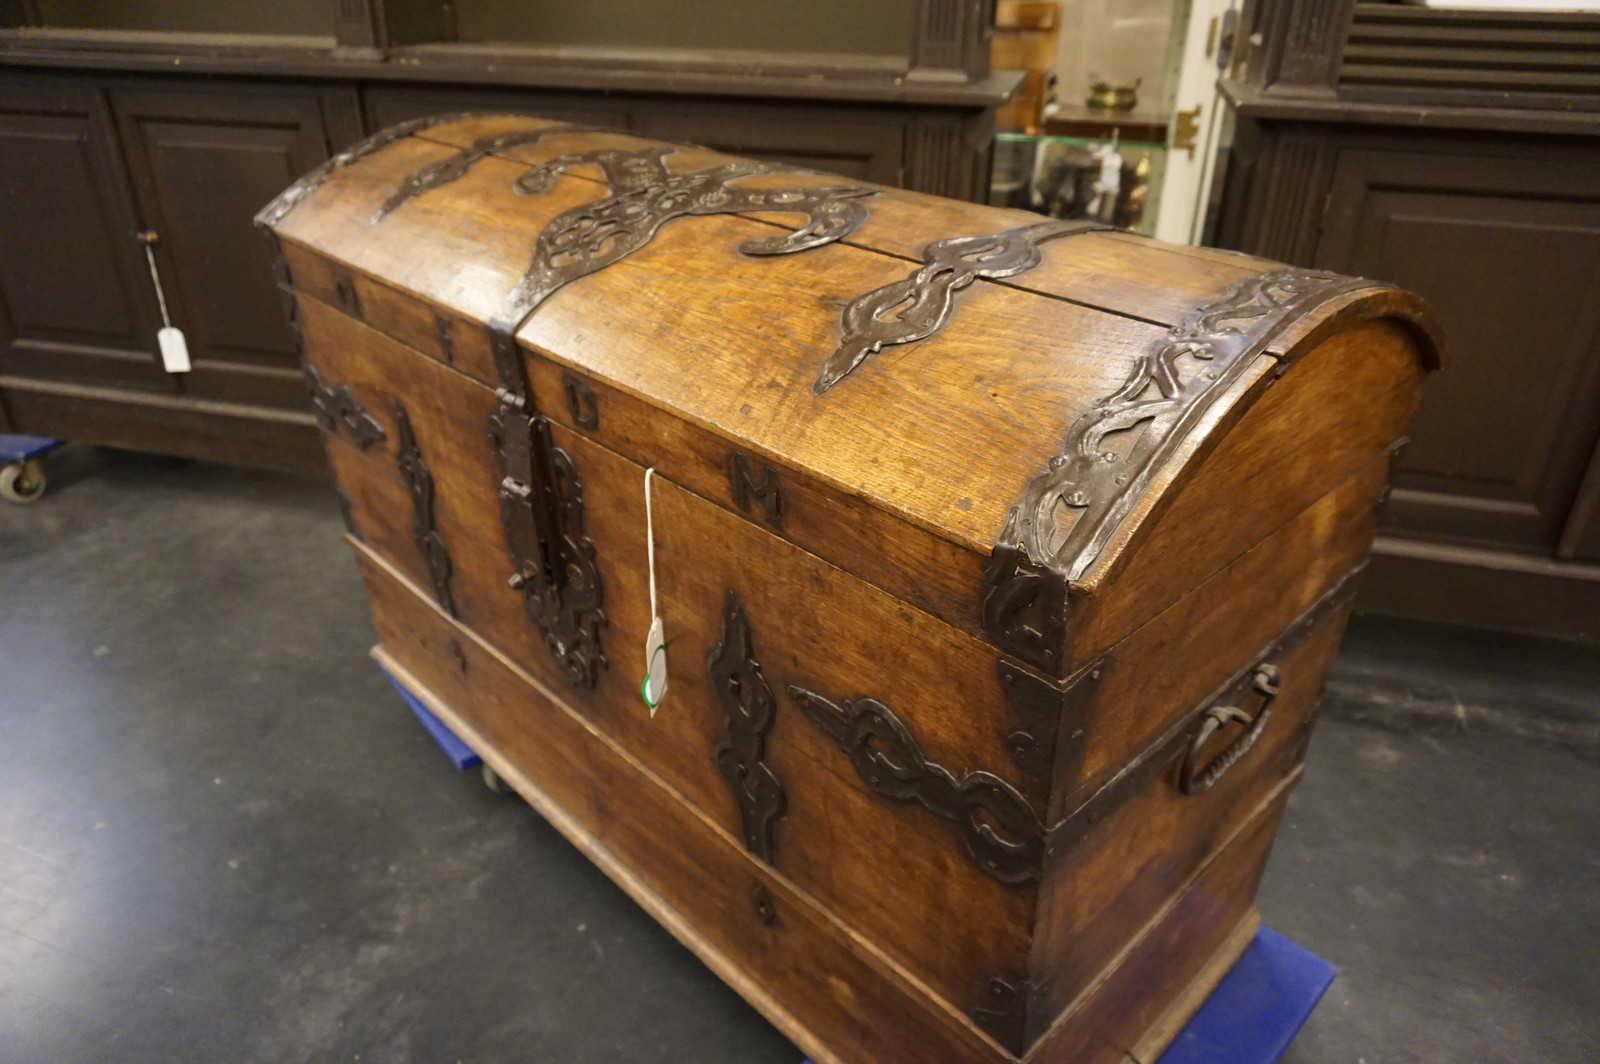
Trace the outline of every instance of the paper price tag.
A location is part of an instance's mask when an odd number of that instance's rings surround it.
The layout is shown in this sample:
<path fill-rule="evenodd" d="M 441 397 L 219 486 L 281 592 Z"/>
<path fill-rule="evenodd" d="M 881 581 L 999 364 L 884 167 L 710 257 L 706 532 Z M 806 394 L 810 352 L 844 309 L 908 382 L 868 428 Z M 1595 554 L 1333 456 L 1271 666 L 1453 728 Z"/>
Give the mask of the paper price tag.
<path fill-rule="evenodd" d="M 654 471 L 653 467 L 646 470 L 644 480 L 644 496 L 646 520 L 646 537 L 650 608 L 652 620 L 644 648 L 645 674 L 640 685 L 641 696 L 648 707 L 652 720 L 667 687 L 667 666 L 663 624 L 658 612 L 656 583 L 651 484 Z"/>
<path fill-rule="evenodd" d="M 175 327 L 167 326 L 158 330 L 158 341 L 163 367 L 167 373 L 187 373 L 192 369 L 185 336 L 181 330 Z"/>
<path fill-rule="evenodd" d="M 640 685 L 641 694 L 653 717 L 667 687 L 667 673 L 666 652 L 662 620 L 657 616 L 650 627 L 645 646 L 645 675 Z"/>

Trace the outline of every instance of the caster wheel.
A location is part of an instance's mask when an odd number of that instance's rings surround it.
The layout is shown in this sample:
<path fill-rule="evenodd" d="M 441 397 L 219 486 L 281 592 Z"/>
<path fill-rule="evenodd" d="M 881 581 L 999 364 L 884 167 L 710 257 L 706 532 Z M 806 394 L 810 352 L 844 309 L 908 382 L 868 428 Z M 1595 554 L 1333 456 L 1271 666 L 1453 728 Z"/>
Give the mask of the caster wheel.
<path fill-rule="evenodd" d="M 481 774 L 484 784 L 490 791 L 500 794 L 511 794 L 511 789 L 493 768 L 486 762 L 481 765 Z"/>
<path fill-rule="evenodd" d="M 32 503 L 43 495 L 47 481 L 41 460 L 36 458 L 24 463 L 10 465 L 0 468 L 0 498 L 18 504 Z"/>

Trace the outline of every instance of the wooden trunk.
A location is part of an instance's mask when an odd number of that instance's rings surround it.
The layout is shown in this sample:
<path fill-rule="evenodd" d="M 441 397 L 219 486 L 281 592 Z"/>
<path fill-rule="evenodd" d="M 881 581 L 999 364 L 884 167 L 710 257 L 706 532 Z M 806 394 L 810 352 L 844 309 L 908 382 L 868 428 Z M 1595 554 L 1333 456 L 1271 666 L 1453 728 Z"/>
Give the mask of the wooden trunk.
<path fill-rule="evenodd" d="M 1248 940 L 1252 897 L 1374 529 L 1392 455 L 1440 349 L 1427 308 L 1392 287 L 728 157 L 529 118 L 471 116 L 398 126 L 313 173 L 264 210 L 382 642 L 376 653 L 584 852 L 819 1062 L 1141 1061 L 1161 1045 Z M 640 696 L 653 603 L 648 525 L 670 681 L 653 715 Z"/>

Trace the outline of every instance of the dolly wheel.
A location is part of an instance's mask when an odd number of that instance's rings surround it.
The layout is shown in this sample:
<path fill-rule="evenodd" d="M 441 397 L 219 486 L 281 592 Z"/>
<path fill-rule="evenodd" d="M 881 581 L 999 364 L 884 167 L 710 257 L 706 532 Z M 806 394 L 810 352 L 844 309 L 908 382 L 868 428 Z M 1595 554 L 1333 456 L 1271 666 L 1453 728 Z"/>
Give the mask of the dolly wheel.
<path fill-rule="evenodd" d="M 0 468 L 0 498 L 18 504 L 32 503 L 42 496 L 47 483 L 42 461 L 36 458 L 20 464 L 13 464 Z"/>
<path fill-rule="evenodd" d="M 511 789 L 502 778 L 487 762 L 483 762 L 481 766 L 482 779 L 486 787 L 493 792 L 503 794 L 510 793 Z"/>

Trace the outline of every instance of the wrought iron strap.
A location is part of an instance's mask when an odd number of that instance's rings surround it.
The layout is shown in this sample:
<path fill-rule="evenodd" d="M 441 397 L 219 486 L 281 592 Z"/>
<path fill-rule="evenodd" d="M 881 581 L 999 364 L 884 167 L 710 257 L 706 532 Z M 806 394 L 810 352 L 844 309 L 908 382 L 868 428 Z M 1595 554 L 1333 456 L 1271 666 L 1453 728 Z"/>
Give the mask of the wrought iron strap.
<path fill-rule="evenodd" d="M 709 651 L 706 661 L 712 684 L 726 715 L 726 740 L 716 746 L 712 755 L 738 806 L 745 846 L 768 865 L 774 862 L 774 826 L 786 809 L 786 792 L 765 758 L 767 740 L 774 722 L 775 699 L 756 658 L 751 630 L 737 594 L 730 590 L 726 595 L 720 641 Z"/>
<path fill-rule="evenodd" d="M 365 451 L 374 444 L 387 438 L 382 426 L 359 404 L 346 386 L 331 386 L 326 384 L 313 366 L 305 364 L 304 373 L 313 411 L 320 424 L 331 433 L 342 427 L 358 450 Z"/>
<path fill-rule="evenodd" d="M 656 145 L 633 151 L 609 149 L 572 153 L 531 168 L 516 179 L 515 188 L 526 195 L 548 191 L 555 176 L 579 165 L 599 168 L 609 195 L 558 214 L 538 235 L 531 263 L 494 320 L 512 332 L 548 297 L 567 283 L 606 268 L 649 244 L 665 223 L 681 217 L 758 211 L 802 215 L 806 223 L 785 236 L 745 241 L 737 250 L 747 255 L 776 255 L 802 251 L 837 241 L 855 230 L 867 217 L 866 208 L 857 201 L 875 191 L 867 187 L 845 185 L 816 188 L 750 189 L 730 184 L 736 179 L 794 170 L 778 163 L 741 160 L 698 172 L 674 173 L 665 166 L 665 157 L 679 150 L 674 145 Z"/>
<path fill-rule="evenodd" d="M 377 224 L 399 207 L 425 192 L 435 190 L 464 176 L 474 164 L 495 153 L 533 147 L 551 135 L 598 132 L 619 133 L 602 127 L 580 125 L 549 125 L 531 129 L 514 130 L 481 137 L 450 155 L 428 164 L 411 173 L 377 210 L 370 220 L 370 224 Z"/>
<path fill-rule="evenodd" d="M 583 482 L 569 454 L 552 442 L 548 420 L 540 416 L 519 416 L 520 405 L 504 403 L 491 433 L 499 443 L 506 473 L 500 488 L 502 518 L 515 570 L 508 583 L 522 594 L 526 614 L 539 629 L 550 654 L 574 688 L 593 688 L 606 661 L 599 634 L 607 622 L 602 609 L 603 586 L 595 561 L 595 547 L 584 530 Z"/>
<path fill-rule="evenodd" d="M 1046 831 L 1028 801 L 1006 781 L 985 770 L 974 771 L 958 780 L 945 768 L 928 760 L 915 738 L 886 704 L 867 697 L 836 703 L 801 687 L 791 686 L 788 694 L 809 719 L 839 744 L 864 782 L 877 794 L 899 802 L 914 803 L 955 824 L 968 854 L 982 870 L 1006 884 L 1025 884 L 1040 878 Z"/>
<path fill-rule="evenodd" d="M 547 193 L 558 175 L 580 166 L 598 169 L 608 195 L 556 215 L 537 236 L 531 263 L 491 324 L 511 334 L 540 304 L 563 285 L 611 265 L 649 244 L 663 225 L 677 217 L 754 212 L 802 215 L 806 222 L 789 235 L 746 241 L 738 249 L 749 255 L 774 255 L 802 251 L 844 238 L 867 218 L 867 210 L 856 201 L 875 192 L 867 186 L 845 185 L 810 188 L 750 189 L 729 184 L 736 179 L 774 173 L 796 172 L 796 168 L 780 163 L 740 160 L 702 171 L 683 173 L 670 171 L 664 160 L 681 149 L 677 145 L 655 144 L 634 150 L 609 148 L 572 152 L 531 167 L 517 177 L 512 186 L 521 195 Z M 375 225 L 408 201 L 460 178 L 478 161 L 496 153 L 532 147 L 551 137 L 571 134 L 621 132 L 592 126 L 549 126 L 490 135 L 410 173 L 370 219 Z"/>
<path fill-rule="evenodd" d="M 1138 358 L 1126 381 L 1115 393 L 1100 400 L 1068 428 L 1061 453 L 1025 486 L 1020 502 L 1011 510 L 995 551 L 1015 547 L 1030 562 L 1074 581 L 1089 569 L 1157 471 L 1209 409 L 1233 385 L 1271 340 L 1305 311 L 1340 294 L 1374 286 L 1372 282 L 1314 271 L 1282 269 L 1264 273 L 1230 287 L 1220 298 L 1197 309 Z"/>
<path fill-rule="evenodd" d="M 277 224 L 335 173 L 408 136 L 436 126 L 492 116 L 473 113 L 454 113 L 427 117 L 404 122 L 381 131 L 334 155 L 288 187 L 256 215 L 255 222 L 261 226 L 272 226 Z"/>
<path fill-rule="evenodd" d="M 450 588 L 452 564 L 447 550 L 435 526 L 434 511 L 434 481 L 419 449 L 405 405 L 397 402 L 395 412 L 397 466 L 411 497 L 413 509 L 413 537 L 428 567 L 436 599 L 441 608 L 453 617 L 457 615 Z"/>
<path fill-rule="evenodd" d="M 927 245 L 923 252 L 924 265 L 905 279 L 885 285 L 853 300 L 841 314 L 841 343 L 828 358 L 812 387 L 813 395 L 822 396 L 886 345 L 904 344 L 926 339 L 947 325 L 955 309 L 955 294 L 980 278 L 999 279 L 1013 277 L 1036 267 L 1043 260 L 1039 245 L 1062 237 L 1097 231 L 1115 231 L 1114 227 L 1091 222 L 1052 220 L 991 235 L 945 239 Z"/>

